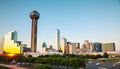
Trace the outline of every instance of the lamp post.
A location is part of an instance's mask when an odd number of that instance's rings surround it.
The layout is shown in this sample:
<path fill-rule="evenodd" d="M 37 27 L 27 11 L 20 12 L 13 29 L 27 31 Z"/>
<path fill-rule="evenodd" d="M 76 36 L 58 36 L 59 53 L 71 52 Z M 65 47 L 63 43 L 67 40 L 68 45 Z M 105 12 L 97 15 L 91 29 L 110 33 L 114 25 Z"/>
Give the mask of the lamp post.
<path fill-rule="evenodd" d="M 66 57 L 67 69 L 68 69 L 68 55 L 66 55 Z"/>

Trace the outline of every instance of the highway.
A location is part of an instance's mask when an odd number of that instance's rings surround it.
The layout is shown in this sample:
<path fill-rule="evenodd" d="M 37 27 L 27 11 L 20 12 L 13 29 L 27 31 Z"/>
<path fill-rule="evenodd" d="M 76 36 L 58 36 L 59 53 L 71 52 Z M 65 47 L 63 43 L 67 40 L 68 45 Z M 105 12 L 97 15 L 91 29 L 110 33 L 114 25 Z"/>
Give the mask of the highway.
<path fill-rule="evenodd" d="M 29 69 L 27 68 L 19 67 L 16 65 L 12 65 L 0 64 L 0 66 L 8 67 L 10 69 Z"/>
<path fill-rule="evenodd" d="M 86 65 L 86 69 L 120 69 L 120 63 L 105 62 L 99 63 L 92 62 L 87 64 Z"/>

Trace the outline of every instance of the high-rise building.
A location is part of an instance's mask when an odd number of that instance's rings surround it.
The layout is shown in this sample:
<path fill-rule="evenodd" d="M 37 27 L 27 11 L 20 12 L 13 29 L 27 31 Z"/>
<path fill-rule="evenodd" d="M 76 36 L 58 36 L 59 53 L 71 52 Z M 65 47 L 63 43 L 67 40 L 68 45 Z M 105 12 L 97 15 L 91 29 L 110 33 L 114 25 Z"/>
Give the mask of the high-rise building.
<path fill-rule="evenodd" d="M 56 29 L 55 34 L 55 48 L 56 50 L 60 50 L 61 49 L 60 44 L 60 30 L 58 29 Z"/>
<path fill-rule="evenodd" d="M 69 46 L 69 54 L 73 54 L 73 45 L 71 43 Z"/>
<path fill-rule="evenodd" d="M 71 44 L 70 42 L 67 42 L 67 45 L 65 47 L 65 54 L 70 54 L 69 50 L 71 49 L 69 49 Z"/>
<path fill-rule="evenodd" d="M 90 52 L 93 52 L 94 50 L 94 43 L 91 42 L 90 45 Z"/>
<path fill-rule="evenodd" d="M 85 40 L 84 43 L 86 46 L 87 52 L 91 51 L 90 50 L 90 44 L 88 40 Z"/>
<path fill-rule="evenodd" d="M 65 53 L 65 47 L 67 44 L 67 39 L 66 38 L 62 38 L 61 41 L 61 47 L 62 53 Z"/>
<path fill-rule="evenodd" d="M 9 53 L 20 54 L 21 51 L 20 50 L 21 47 L 20 46 L 17 42 L 17 32 L 15 31 L 11 31 L 13 32 L 8 32 L 4 37 L 3 49 L 4 53 Z"/>
<path fill-rule="evenodd" d="M 115 51 L 115 43 L 103 43 L 102 46 L 102 52 L 113 51 Z"/>
<path fill-rule="evenodd" d="M 90 52 L 90 47 L 91 49 L 90 44 L 90 43 L 87 39 L 86 41 L 85 39 L 84 44 L 83 43 L 81 49 L 85 52 Z"/>
<path fill-rule="evenodd" d="M 32 19 L 32 23 L 31 36 L 31 52 L 36 52 L 37 48 L 37 21 L 39 18 L 40 14 L 35 10 L 33 10 L 30 14 L 30 18 Z"/>
<path fill-rule="evenodd" d="M 78 50 L 79 48 L 80 50 L 80 43 L 78 42 L 76 43 L 72 43 L 72 51 L 71 49 L 72 53 L 72 54 L 76 54 Z"/>
<path fill-rule="evenodd" d="M 102 52 L 102 44 L 97 42 L 95 44 L 94 42 L 94 47 L 93 51 L 98 52 Z"/>

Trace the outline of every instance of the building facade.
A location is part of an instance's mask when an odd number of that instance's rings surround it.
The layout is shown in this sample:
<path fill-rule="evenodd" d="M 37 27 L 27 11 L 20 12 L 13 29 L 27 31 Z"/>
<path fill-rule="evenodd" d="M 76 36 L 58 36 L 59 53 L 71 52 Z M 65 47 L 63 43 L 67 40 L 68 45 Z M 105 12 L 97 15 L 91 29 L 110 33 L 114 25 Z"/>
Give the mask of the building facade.
<path fill-rule="evenodd" d="M 102 52 L 102 44 L 97 42 L 93 44 L 95 45 L 94 46 L 93 51 L 96 52 Z"/>
<path fill-rule="evenodd" d="M 3 38 L 0 42 L 0 54 L 3 54 L 3 45 L 4 41 Z"/>
<path fill-rule="evenodd" d="M 66 38 L 62 38 L 61 41 L 61 47 L 62 53 L 65 53 L 65 47 L 67 44 L 67 39 Z"/>
<path fill-rule="evenodd" d="M 70 48 L 69 50 L 71 43 L 69 42 L 67 42 L 67 45 L 65 47 L 65 54 L 70 54 Z"/>
<path fill-rule="evenodd" d="M 60 30 L 58 29 L 56 29 L 55 34 L 55 48 L 56 50 L 60 50 L 61 49 L 60 44 Z"/>
<path fill-rule="evenodd" d="M 78 53 L 78 52 L 80 48 L 80 43 L 78 42 L 74 43 L 70 43 L 72 44 L 72 50 L 69 51 L 73 53 L 70 54 L 74 54 Z"/>
<path fill-rule="evenodd" d="M 113 51 L 115 51 L 115 43 L 102 43 L 102 52 Z"/>
<path fill-rule="evenodd" d="M 4 53 L 9 53 L 20 54 L 21 50 L 19 49 L 21 48 L 19 44 L 17 42 L 17 32 L 15 31 L 11 31 L 13 32 L 8 32 L 4 37 L 3 49 Z"/>

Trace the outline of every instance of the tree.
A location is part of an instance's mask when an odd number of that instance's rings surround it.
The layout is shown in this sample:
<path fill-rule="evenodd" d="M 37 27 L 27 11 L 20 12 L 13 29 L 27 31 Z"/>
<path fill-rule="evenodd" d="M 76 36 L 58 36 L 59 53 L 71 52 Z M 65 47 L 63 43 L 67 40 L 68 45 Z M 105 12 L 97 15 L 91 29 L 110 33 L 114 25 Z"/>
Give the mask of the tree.
<path fill-rule="evenodd" d="M 99 54 L 95 56 L 98 58 L 102 58 L 102 55 Z"/>
<path fill-rule="evenodd" d="M 85 61 L 83 59 L 77 58 L 69 58 L 69 62 L 72 67 L 72 69 L 78 69 L 80 67 L 85 67 Z"/>
<path fill-rule="evenodd" d="M 25 57 L 22 55 L 18 55 L 16 58 L 16 62 L 20 62 L 20 65 L 22 65 L 22 63 Z"/>
<path fill-rule="evenodd" d="M 104 58 L 108 58 L 109 56 L 109 54 L 105 52 L 103 55 Z"/>
<path fill-rule="evenodd" d="M 32 55 L 29 55 L 27 56 L 32 58 Z"/>
<path fill-rule="evenodd" d="M 92 57 L 88 54 L 86 54 L 85 56 L 86 58 L 90 58 Z"/>

